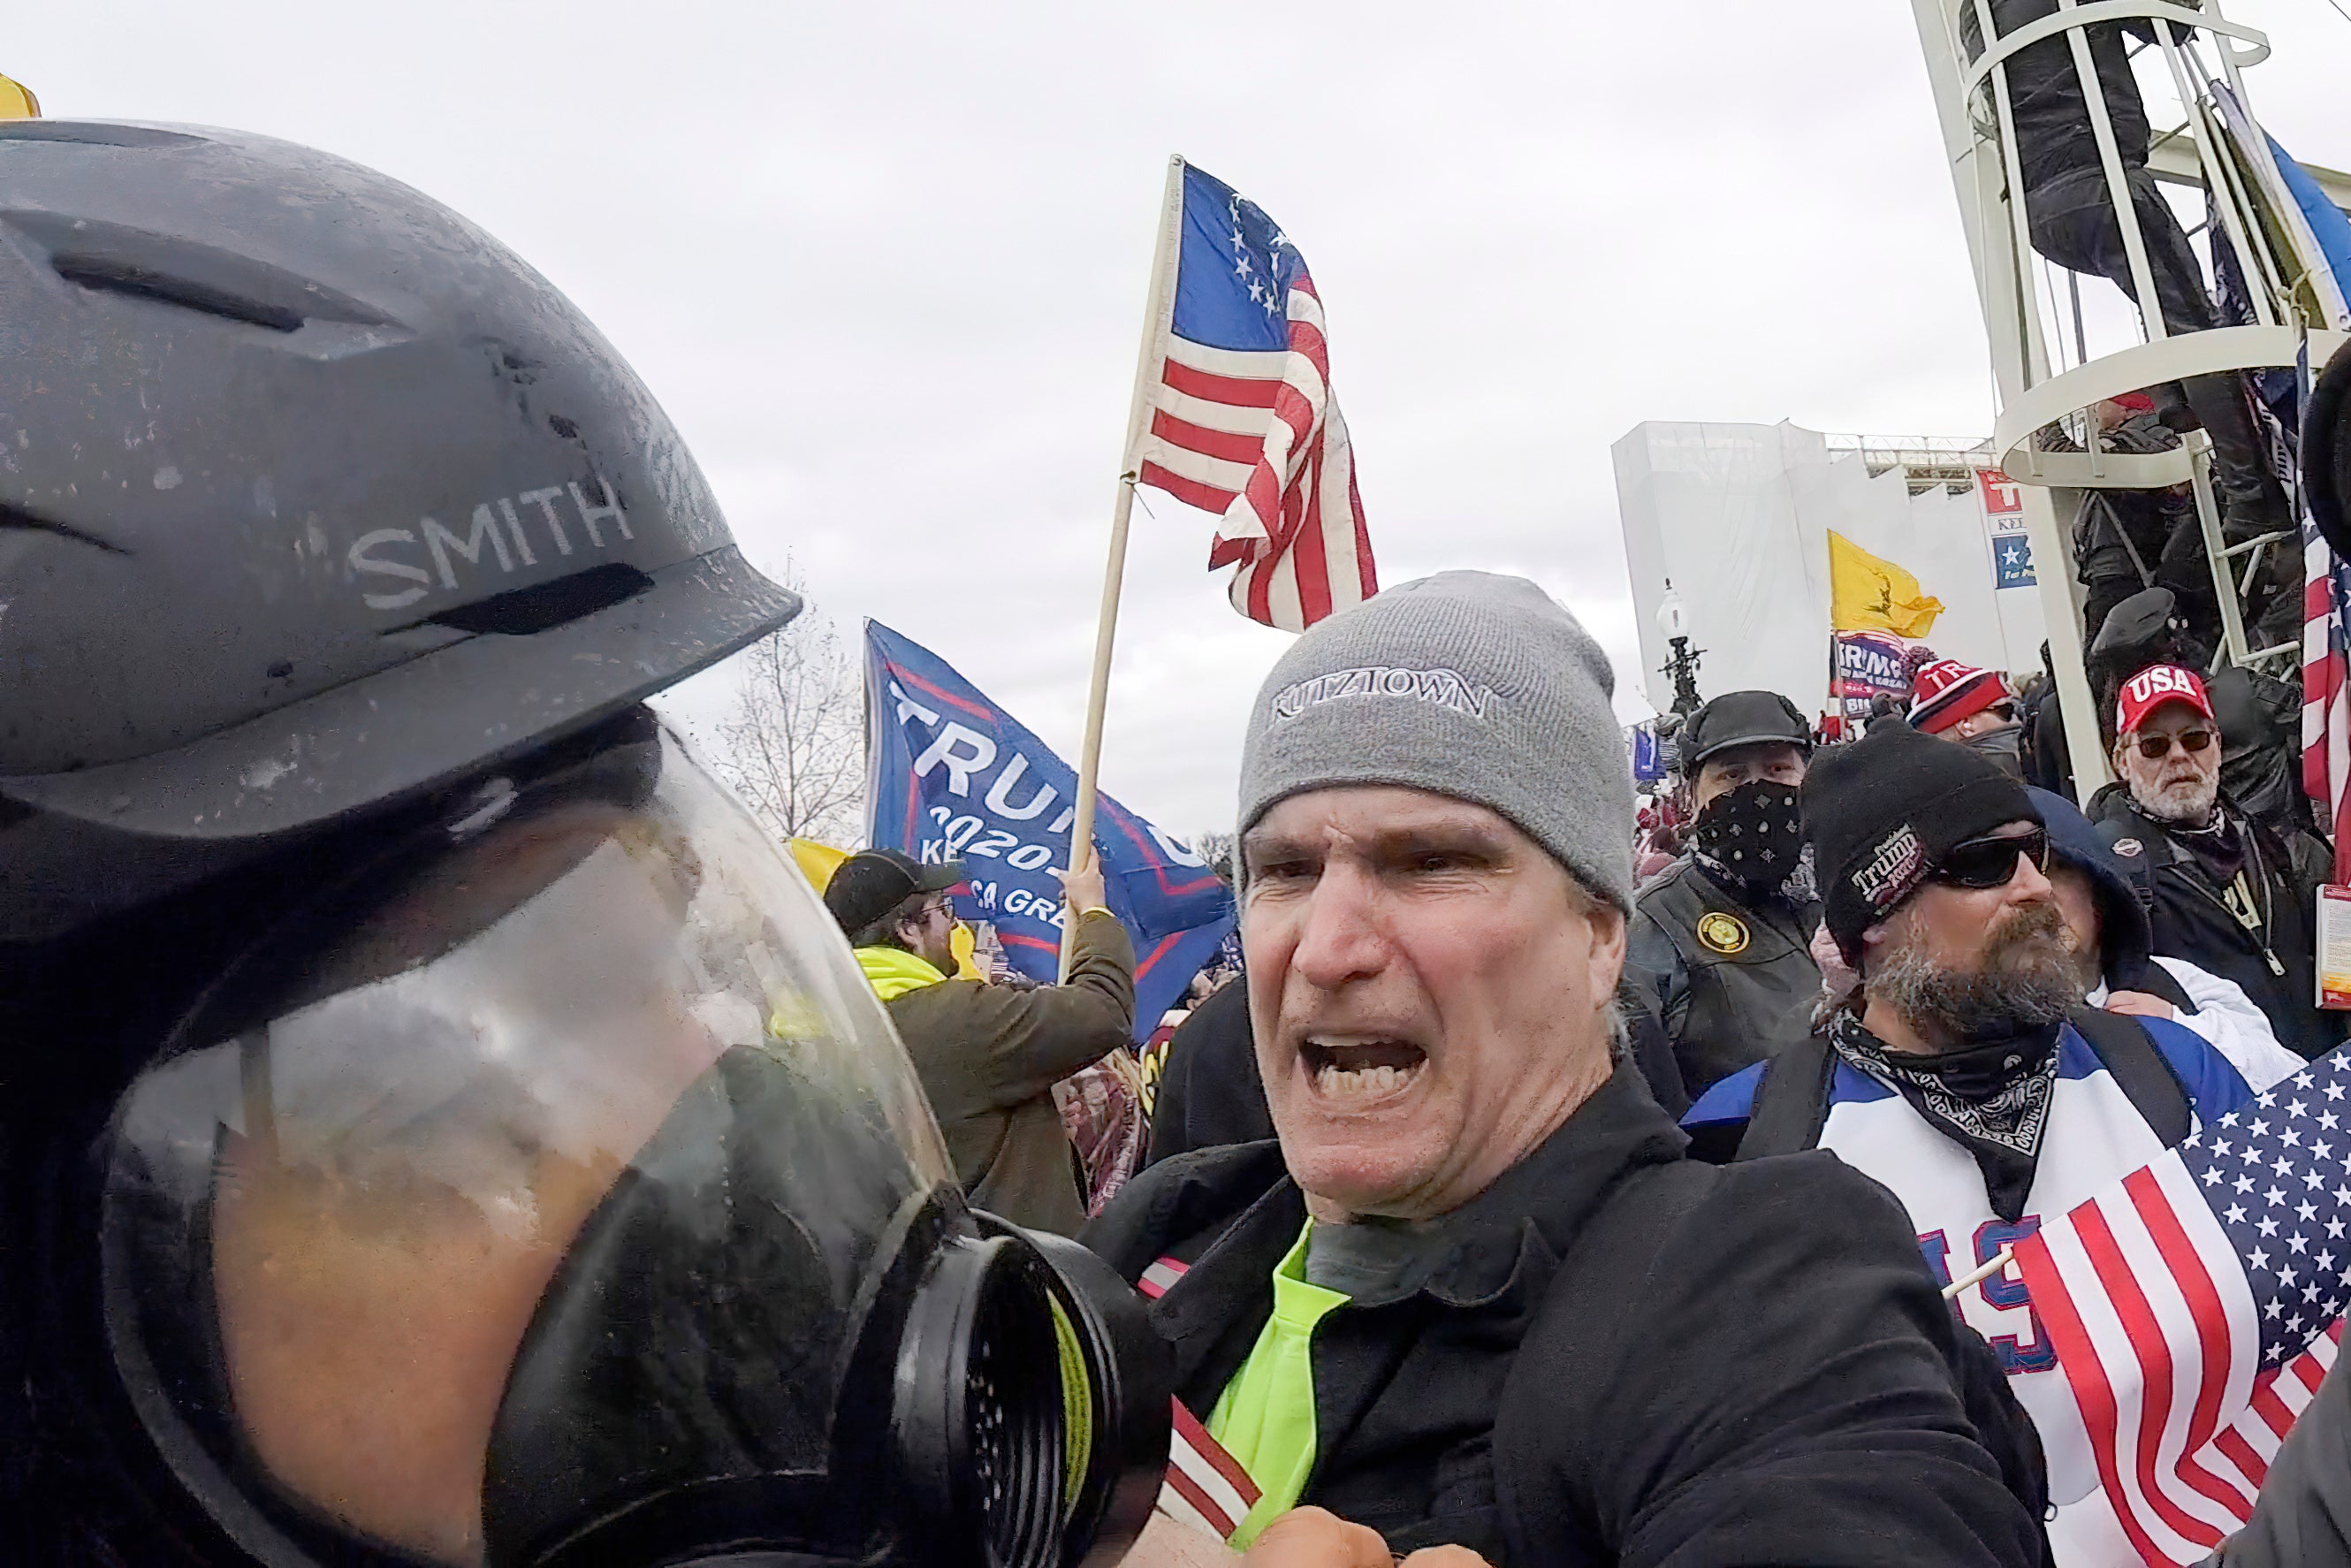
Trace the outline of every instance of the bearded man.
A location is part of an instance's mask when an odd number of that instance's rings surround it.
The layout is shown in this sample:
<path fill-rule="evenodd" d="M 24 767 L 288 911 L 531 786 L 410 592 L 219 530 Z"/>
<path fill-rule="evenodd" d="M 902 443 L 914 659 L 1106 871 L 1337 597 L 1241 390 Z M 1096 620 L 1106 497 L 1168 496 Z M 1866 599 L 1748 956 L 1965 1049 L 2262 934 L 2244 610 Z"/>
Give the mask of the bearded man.
<path fill-rule="evenodd" d="M 2118 693 L 2113 763 L 2118 781 L 2092 800 L 2090 812 L 2119 857 L 2149 866 L 2153 952 L 2182 958 L 2238 985 L 2267 1016 L 2280 1041 L 2307 1059 L 2324 1054 L 2342 1040 L 2342 1019 L 2314 1007 L 2313 898 L 2326 869 L 2314 852 L 2300 865 L 2272 830 L 2238 810 L 2220 788 L 2222 749 L 2219 726 L 2202 680 L 2185 667 L 2159 663 L 2123 681 Z"/>
<path fill-rule="evenodd" d="M 2050 879 L 2050 836 L 2028 791 L 1981 755 L 1897 726 L 1816 759 L 1802 801 L 1822 880 L 1827 931 L 1861 979 L 1858 993 L 1814 1035 L 1716 1086 L 1684 1120 L 1699 1147 L 1744 1159 L 1825 1147 L 1892 1190 L 1908 1212 L 1929 1266 L 1947 1284 L 2000 1259 L 2005 1249 L 2253 1096 L 2245 1076 L 2222 1051 L 2174 1019 L 2086 1009 L 2072 941 Z M 2100 1489 L 2088 1439 L 2047 1335 L 2011 1262 L 1960 1290 L 1952 1303 L 1991 1348 L 2042 1436 L 2057 1516 L 2049 1531 L 2060 1567 L 2137 1562 Z M 2163 1010 L 2127 992 L 2117 1004 Z"/>

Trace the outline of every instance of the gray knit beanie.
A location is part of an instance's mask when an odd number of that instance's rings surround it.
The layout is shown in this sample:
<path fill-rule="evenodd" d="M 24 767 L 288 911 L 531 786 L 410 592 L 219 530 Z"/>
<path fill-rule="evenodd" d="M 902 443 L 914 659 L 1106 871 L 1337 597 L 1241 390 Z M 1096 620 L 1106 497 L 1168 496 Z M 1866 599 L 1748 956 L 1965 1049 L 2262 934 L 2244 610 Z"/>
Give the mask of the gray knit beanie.
<path fill-rule="evenodd" d="M 1238 831 L 1244 835 L 1270 807 L 1292 795 L 1326 787 L 1371 784 L 1409 787 L 1485 806 L 1516 824 L 1562 862 L 1587 889 L 1629 913 L 1632 905 L 1633 791 L 1627 748 L 1612 709 L 1613 674 L 1604 654 L 1573 616 L 1531 580 L 1458 570 L 1397 585 L 1311 628 L 1288 650 L 1268 678 L 1249 717 L 1240 777 Z"/>

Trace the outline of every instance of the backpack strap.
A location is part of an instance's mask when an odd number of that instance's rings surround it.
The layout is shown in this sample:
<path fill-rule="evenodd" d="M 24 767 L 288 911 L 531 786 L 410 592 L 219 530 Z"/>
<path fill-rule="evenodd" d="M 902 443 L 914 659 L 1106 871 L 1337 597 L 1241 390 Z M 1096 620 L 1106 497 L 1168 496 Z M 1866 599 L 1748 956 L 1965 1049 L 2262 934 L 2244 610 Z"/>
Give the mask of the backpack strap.
<path fill-rule="evenodd" d="M 2200 1010 L 2170 970 L 2150 956 L 2135 977 L 2135 984 L 2127 988 L 2139 990 L 2168 1002 L 2182 1015 L 2195 1015 Z"/>
<path fill-rule="evenodd" d="M 1733 1158 L 1742 1161 L 1768 1155 L 1797 1152 L 1816 1146 L 1824 1124 L 1830 1083 L 1836 1057 L 1824 1036 L 1809 1033 L 1786 1043 L 1767 1061 L 1754 1096 L 1748 1124 Z"/>
<path fill-rule="evenodd" d="M 2187 1089 L 2139 1019 L 2126 1015 L 2081 1007 L 2066 1019 L 2103 1061 L 2129 1101 L 2168 1149 L 2186 1140 L 2192 1127 L 2192 1106 Z"/>

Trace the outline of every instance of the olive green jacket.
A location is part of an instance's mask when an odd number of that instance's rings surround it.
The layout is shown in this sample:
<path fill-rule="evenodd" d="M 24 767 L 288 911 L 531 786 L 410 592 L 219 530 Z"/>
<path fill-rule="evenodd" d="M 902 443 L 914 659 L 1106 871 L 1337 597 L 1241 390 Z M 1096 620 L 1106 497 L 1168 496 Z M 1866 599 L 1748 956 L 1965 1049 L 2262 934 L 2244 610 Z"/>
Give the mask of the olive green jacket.
<path fill-rule="evenodd" d="M 1117 919 L 1102 910 L 1079 916 L 1074 960 L 1067 984 L 1022 991 L 977 981 L 941 978 L 907 987 L 904 976 L 912 956 L 891 949 L 862 949 L 860 955 L 913 1061 L 942 1130 L 956 1175 L 974 1205 L 1021 1226 L 1070 1236 L 1086 1220 L 1076 1153 L 1067 1139 L 1051 1091 L 1053 1083 L 1131 1042 L 1134 1000 L 1133 945 Z"/>

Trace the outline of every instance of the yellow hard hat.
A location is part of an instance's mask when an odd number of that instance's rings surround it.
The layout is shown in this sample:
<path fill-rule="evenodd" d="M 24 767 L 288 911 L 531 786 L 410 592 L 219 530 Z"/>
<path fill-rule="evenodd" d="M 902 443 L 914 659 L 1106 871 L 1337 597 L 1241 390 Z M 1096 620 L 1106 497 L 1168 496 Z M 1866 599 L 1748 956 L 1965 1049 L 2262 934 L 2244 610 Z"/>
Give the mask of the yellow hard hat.
<path fill-rule="evenodd" d="M 31 90 L 4 75 L 0 75 L 0 120 L 37 118 L 41 113 L 38 99 Z"/>

